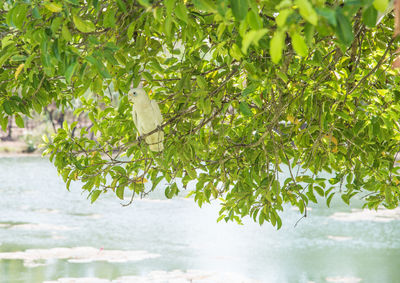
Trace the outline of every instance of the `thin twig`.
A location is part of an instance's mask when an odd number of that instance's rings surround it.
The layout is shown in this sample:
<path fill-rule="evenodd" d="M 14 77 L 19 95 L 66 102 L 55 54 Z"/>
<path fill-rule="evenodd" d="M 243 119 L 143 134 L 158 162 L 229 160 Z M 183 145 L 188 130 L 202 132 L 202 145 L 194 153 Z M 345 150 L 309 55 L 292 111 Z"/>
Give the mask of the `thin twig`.
<path fill-rule="evenodd" d="M 385 51 L 378 62 L 372 70 L 357 83 L 346 95 L 346 96 L 354 92 L 364 81 L 377 71 L 377 70 L 383 63 L 386 56 L 389 51 L 391 46 L 396 38 L 392 38 L 389 42 Z"/>

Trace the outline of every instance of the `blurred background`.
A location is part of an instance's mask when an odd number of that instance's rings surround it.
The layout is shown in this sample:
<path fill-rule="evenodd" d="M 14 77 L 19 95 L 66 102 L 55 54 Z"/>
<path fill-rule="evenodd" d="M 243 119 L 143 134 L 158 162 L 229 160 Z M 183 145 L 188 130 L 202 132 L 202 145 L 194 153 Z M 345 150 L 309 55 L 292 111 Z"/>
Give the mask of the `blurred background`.
<path fill-rule="evenodd" d="M 131 206 L 123 207 L 120 200 L 110 194 L 103 195 L 92 205 L 77 183 L 71 185 L 71 190 L 67 191 L 61 178 L 48 160 L 39 156 L 3 155 L 0 159 L 0 282 L 200 282 L 398 282 L 400 278 L 400 210 L 362 211 L 356 199 L 350 208 L 336 198 L 328 209 L 323 201 L 308 208 L 308 217 L 303 219 L 294 227 L 302 214 L 288 206 L 282 215 L 283 227 L 278 231 L 266 222 L 262 227 L 246 217 L 243 225 L 222 222 L 216 223 L 219 207 L 217 202 L 199 208 L 193 199 L 185 198 L 186 192 L 180 197 L 170 200 L 164 197 L 163 184 L 145 199 L 135 199 Z M 124 203 L 129 202 L 130 196 L 127 192 Z"/>

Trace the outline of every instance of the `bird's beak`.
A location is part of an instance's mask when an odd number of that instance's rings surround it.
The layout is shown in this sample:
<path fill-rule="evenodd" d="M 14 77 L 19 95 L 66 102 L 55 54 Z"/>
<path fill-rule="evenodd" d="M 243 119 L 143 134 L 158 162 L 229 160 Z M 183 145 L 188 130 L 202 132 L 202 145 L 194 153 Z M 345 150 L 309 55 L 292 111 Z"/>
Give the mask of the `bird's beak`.
<path fill-rule="evenodd" d="M 129 104 L 133 104 L 132 99 L 131 101 L 131 97 L 128 93 L 127 97 L 128 95 L 128 102 Z"/>

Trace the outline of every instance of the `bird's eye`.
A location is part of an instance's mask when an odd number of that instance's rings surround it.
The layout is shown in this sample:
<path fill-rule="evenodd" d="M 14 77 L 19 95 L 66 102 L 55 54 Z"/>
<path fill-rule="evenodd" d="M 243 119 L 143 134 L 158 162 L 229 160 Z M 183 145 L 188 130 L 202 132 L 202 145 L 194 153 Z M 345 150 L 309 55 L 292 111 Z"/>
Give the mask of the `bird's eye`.
<path fill-rule="evenodd" d="M 133 95 L 136 96 L 138 94 L 135 92 L 133 92 Z"/>

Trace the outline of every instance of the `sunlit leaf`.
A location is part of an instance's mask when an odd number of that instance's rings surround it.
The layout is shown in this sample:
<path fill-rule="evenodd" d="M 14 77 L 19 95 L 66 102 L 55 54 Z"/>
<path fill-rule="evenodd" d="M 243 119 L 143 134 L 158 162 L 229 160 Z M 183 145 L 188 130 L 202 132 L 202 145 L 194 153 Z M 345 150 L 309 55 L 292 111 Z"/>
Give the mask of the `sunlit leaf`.
<path fill-rule="evenodd" d="M 316 12 L 313 8 L 311 4 L 308 0 L 296 0 L 295 2 L 298 7 L 300 11 L 301 16 L 309 22 L 314 25 L 317 25 L 318 19 L 317 13 Z"/>
<path fill-rule="evenodd" d="M 188 22 L 188 12 L 185 5 L 183 3 L 179 2 L 176 7 L 175 12 L 176 16 L 180 19 L 186 23 Z"/>
<path fill-rule="evenodd" d="M 270 42 L 270 48 L 271 58 L 274 63 L 278 63 L 280 60 L 281 59 L 284 46 L 284 41 L 285 33 L 281 31 L 276 31 L 273 36 Z"/>
<path fill-rule="evenodd" d="M 295 32 L 291 34 L 291 36 L 293 47 L 297 54 L 298 54 L 303 57 L 306 57 L 308 54 L 308 48 L 303 37 L 299 34 L 296 32 Z"/>
<path fill-rule="evenodd" d="M 384 12 L 386 9 L 389 3 L 389 0 L 374 0 L 373 3 L 373 5 L 377 11 L 382 12 Z"/>
<path fill-rule="evenodd" d="M 100 190 L 96 190 L 92 192 L 91 195 L 91 203 L 94 203 L 98 198 L 101 193 L 101 192 Z"/>
<path fill-rule="evenodd" d="M 269 31 L 267 29 L 263 29 L 261 30 L 252 30 L 245 34 L 242 44 L 242 51 L 245 55 L 247 52 L 247 50 L 251 43 L 252 44 L 258 45 L 259 40 Z"/>
<path fill-rule="evenodd" d="M 25 65 L 24 63 L 23 63 L 19 65 L 16 70 L 14 76 L 14 77 L 17 81 L 19 75 L 23 69 Z"/>
<path fill-rule="evenodd" d="M 57 12 L 57 13 L 61 11 L 62 11 L 62 5 L 60 3 L 50 2 L 45 2 L 44 5 L 46 8 L 48 10 L 52 12 Z"/>
<path fill-rule="evenodd" d="M 138 184 L 143 184 L 148 182 L 148 180 L 146 178 L 142 177 L 138 178 L 137 178 L 133 181 Z"/>
<path fill-rule="evenodd" d="M 93 32 L 95 30 L 95 26 L 92 22 L 88 20 L 84 20 L 79 17 L 80 16 L 74 15 L 73 16 L 73 21 L 77 29 L 82 32 L 85 33 Z"/>

